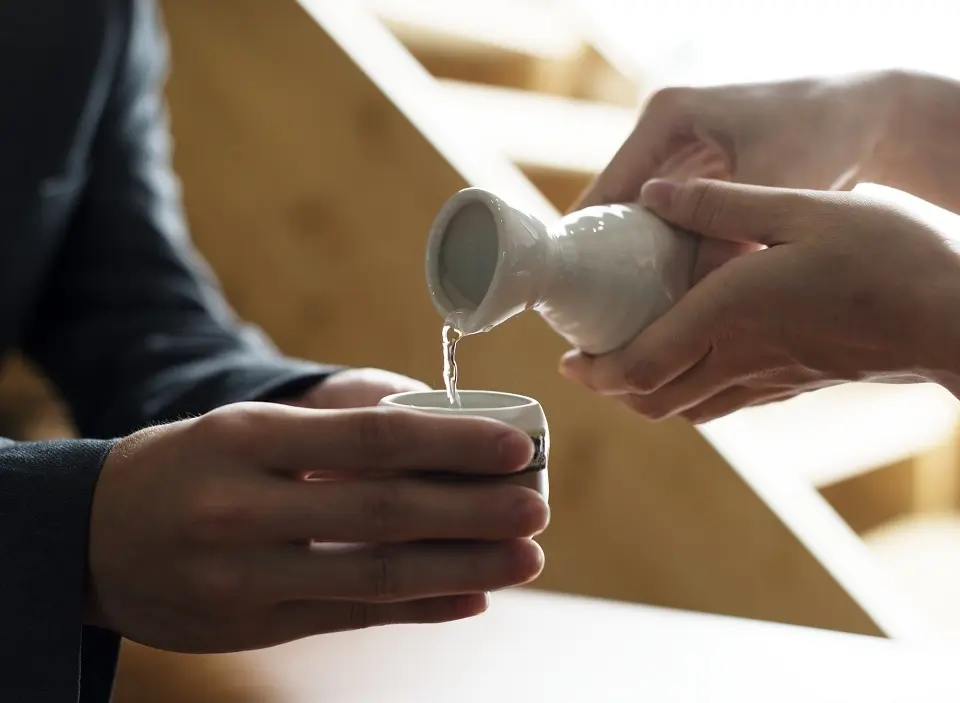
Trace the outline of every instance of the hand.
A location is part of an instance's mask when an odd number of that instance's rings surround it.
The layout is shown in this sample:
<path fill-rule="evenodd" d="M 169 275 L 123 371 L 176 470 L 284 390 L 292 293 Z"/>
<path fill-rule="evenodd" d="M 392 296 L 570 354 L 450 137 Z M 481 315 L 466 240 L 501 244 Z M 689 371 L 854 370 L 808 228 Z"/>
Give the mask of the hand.
<path fill-rule="evenodd" d="M 376 406 L 383 397 L 395 393 L 413 391 L 429 391 L 430 387 L 421 382 L 402 375 L 381 369 L 366 368 L 344 370 L 334 374 L 299 398 L 287 404 L 319 409 L 343 409 Z"/>
<path fill-rule="evenodd" d="M 306 410 L 267 402 L 228 405 L 200 417 L 142 431 L 120 441 L 110 453 L 99 478 L 92 507 L 89 554 L 89 621 L 149 646 L 183 652 L 221 652 L 264 647 L 315 634 L 392 623 L 442 622 L 476 615 L 486 608 L 486 592 L 532 581 L 542 569 L 543 553 L 530 538 L 545 527 L 549 512 L 539 494 L 508 484 L 433 482 L 409 475 L 408 470 L 498 474 L 516 471 L 531 461 L 532 445 L 524 433 L 486 418 L 440 417 L 384 408 L 335 411 Z M 352 480 L 301 481 L 305 469 L 351 473 Z M 373 472 L 391 472 L 391 477 L 370 479 Z"/>
<path fill-rule="evenodd" d="M 697 88 L 667 88 L 655 94 L 644 109 L 634 130 L 606 168 L 574 207 L 639 200 L 642 185 L 655 176 L 681 182 L 691 178 L 707 178 L 770 186 L 817 189 L 847 189 L 861 180 L 870 180 L 878 146 L 887 136 L 893 111 L 895 74 L 875 73 L 830 80 L 807 80 Z M 753 243 L 707 240 L 702 241 L 693 279 L 697 280 L 728 260 L 757 249 Z"/>
<path fill-rule="evenodd" d="M 663 218 L 706 237 L 756 243 L 770 248 L 740 257 L 708 275 L 623 350 L 593 359 L 574 353 L 565 358 L 561 371 L 601 393 L 615 395 L 646 418 L 659 419 L 680 415 L 694 422 L 706 421 L 748 406 L 787 398 L 802 392 L 845 381 L 937 381 L 954 387 L 960 351 L 956 320 L 960 302 L 960 261 L 945 239 L 947 226 L 960 233 L 960 218 L 948 213 L 934 226 L 919 216 L 924 210 L 892 205 L 887 200 L 858 194 L 784 190 L 700 180 L 679 184 L 653 180 L 643 189 L 643 202 Z"/>
<path fill-rule="evenodd" d="M 633 132 L 576 206 L 636 201 L 645 182 L 657 176 L 680 180 L 696 177 L 709 177 L 767 186 L 826 190 L 852 187 L 859 179 L 859 169 L 871 164 L 875 146 L 887 135 L 894 106 L 893 88 L 901 78 L 894 72 L 878 72 L 825 80 L 812 79 L 710 87 L 667 88 L 655 93 L 646 105 Z"/>

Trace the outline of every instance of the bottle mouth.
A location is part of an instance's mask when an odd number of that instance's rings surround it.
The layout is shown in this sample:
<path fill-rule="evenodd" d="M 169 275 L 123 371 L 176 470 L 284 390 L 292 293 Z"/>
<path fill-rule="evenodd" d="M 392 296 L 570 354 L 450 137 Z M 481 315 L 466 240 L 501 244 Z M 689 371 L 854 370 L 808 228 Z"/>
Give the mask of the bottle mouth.
<path fill-rule="evenodd" d="M 503 202 L 492 194 L 479 188 L 468 188 L 457 193 L 444 204 L 432 225 L 428 240 L 426 263 L 427 284 L 433 304 L 445 319 L 456 317 L 457 326 L 463 334 L 473 334 L 498 323 L 487 309 L 491 291 L 496 288 L 503 249 L 501 238 L 503 223 Z"/>

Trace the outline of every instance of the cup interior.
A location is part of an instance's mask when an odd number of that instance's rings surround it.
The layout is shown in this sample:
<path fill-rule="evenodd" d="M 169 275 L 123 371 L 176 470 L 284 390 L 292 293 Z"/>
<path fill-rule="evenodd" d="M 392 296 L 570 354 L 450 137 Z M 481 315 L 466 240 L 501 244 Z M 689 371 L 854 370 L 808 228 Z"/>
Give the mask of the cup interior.
<path fill-rule="evenodd" d="M 405 408 L 457 412 L 469 414 L 485 411 L 531 408 L 537 407 L 539 403 L 534 399 L 516 394 L 494 391 L 472 390 L 460 390 L 461 408 L 451 407 L 445 391 L 436 391 L 410 392 L 394 394 L 383 399 L 382 404 Z"/>

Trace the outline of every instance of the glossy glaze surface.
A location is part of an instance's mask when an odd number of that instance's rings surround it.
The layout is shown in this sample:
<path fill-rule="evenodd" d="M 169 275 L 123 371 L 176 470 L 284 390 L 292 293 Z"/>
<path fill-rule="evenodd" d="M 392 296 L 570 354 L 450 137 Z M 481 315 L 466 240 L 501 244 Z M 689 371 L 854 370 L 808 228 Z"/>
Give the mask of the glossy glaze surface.
<path fill-rule="evenodd" d="M 485 331 L 522 312 L 534 309 L 572 345 L 591 354 L 604 353 L 623 346 L 672 306 L 690 286 L 696 248 L 693 236 L 677 231 L 638 205 L 595 206 L 572 213 L 548 227 L 532 216 L 514 208 L 494 194 L 474 187 L 458 192 L 443 205 L 429 234 L 426 261 L 427 284 L 434 305 L 443 317 L 461 310 L 465 335 Z"/>

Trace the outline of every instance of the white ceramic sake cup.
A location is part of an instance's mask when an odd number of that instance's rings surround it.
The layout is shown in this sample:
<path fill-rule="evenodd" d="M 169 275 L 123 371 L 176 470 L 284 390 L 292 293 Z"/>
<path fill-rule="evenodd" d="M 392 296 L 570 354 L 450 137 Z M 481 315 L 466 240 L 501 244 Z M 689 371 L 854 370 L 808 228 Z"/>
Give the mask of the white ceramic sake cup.
<path fill-rule="evenodd" d="M 423 412 L 436 415 L 478 416 L 497 420 L 521 430 L 530 436 L 534 444 L 534 454 L 530 465 L 516 473 L 492 477 L 482 476 L 456 477 L 468 481 L 481 481 L 494 480 L 514 483 L 538 491 L 546 501 L 549 495 L 548 468 L 549 446 L 549 427 L 540 402 L 526 396 L 496 391 L 460 390 L 461 408 L 451 407 L 444 391 L 403 392 L 382 398 L 379 405 Z"/>

